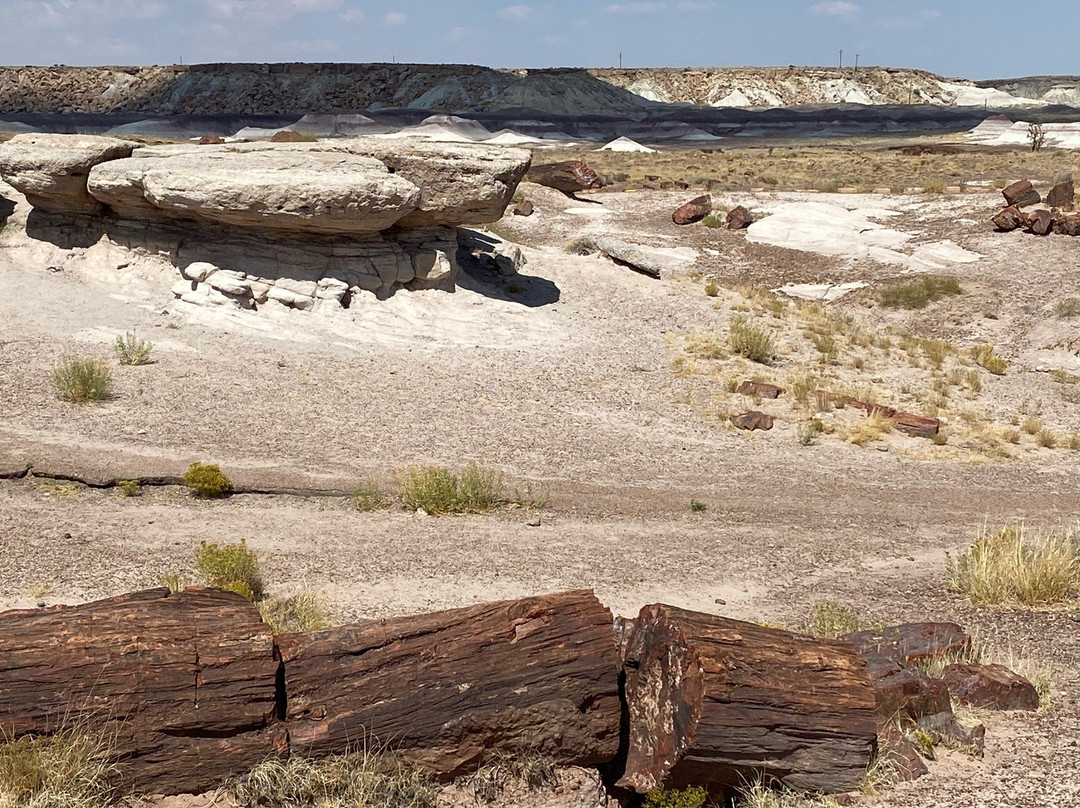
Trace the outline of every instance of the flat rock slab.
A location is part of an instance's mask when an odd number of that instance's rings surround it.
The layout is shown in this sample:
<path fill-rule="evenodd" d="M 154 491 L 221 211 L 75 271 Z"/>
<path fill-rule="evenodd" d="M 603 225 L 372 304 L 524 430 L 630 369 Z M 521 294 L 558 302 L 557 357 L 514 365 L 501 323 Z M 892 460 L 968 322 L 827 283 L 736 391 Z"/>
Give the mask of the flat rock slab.
<path fill-rule="evenodd" d="M 1039 696 L 1033 684 L 1024 677 L 999 664 L 979 665 L 957 663 L 947 667 L 942 676 L 953 698 L 960 702 L 981 708 L 993 710 L 1024 710 L 1033 711 L 1039 708 Z"/>
<path fill-rule="evenodd" d="M 87 187 L 91 195 L 123 216 L 138 218 L 155 215 L 167 218 L 203 220 L 240 227 L 269 230 L 344 235 L 370 234 L 389 228 L 418 207 L 422 196 L 418 186 L 390 172 L 384 164 L 374 158 L 342 153 L 328 153 L 289 146 L 246 152 L 211 146 L 157 151 L 141 150 L 129 158 L 103 163 L 91 169 Z"/>
<path fill-rule="evenodd" d="M 87 176 L 95 165 L 129 156 L 137 144 L 116 138 L 85 135 L 21 134 L 0 145 L 0 176 L 13 187 L 26 196 L 31 205 L 44 211 L 60 213 L 78 212 L 93 213 L 101 210 L 101 204 L 87 192 Z"/>

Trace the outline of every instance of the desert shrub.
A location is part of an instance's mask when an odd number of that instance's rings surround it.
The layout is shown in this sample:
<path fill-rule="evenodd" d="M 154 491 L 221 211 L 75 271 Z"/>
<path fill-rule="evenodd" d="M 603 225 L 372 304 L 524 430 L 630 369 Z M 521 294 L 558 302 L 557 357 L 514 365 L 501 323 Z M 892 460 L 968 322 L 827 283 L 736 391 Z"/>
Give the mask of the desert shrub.
<path fill-rule="evenodd" d="M 1027 416 L 1022 425 L 1023 431 L 1031 435 L 1035 435 L 1044 429 L 1044 425 L 1042 419 L 1035 415 Z"/>
<path fill-rule="evenodd" d="M 886 287 L 880 290 L 879 299 L 882 305 L 889 308 L 920 309 L 947 296 L 959 295 L 964 292 L 955 276 L 945 276 L 927 275 L 912 282 Z"/>
<path fill-rule="evenodd" d="M 707 509 L 707 504 L 701 500 L 692 499 L 690 503 L 690 508 L 691 512 L 698 513 L 705 512 Z"/>
<path fill-rule="evenodd" d="M 702 224 L 706 227 L 713 228 L 721 228 L 726 226 L 726 218 L 721 216 L 714 212 L 709 214 L 702 220 Z"/>
<path fill-rule="evenodd" d="M 717 297 L 720 289 L 719 285 L 711 281 L 705 284 L 704 291 L 705 295 L 709 297 Z"/>
<path fill-rule="evenodd" d="M 822 424 L 820 420 L 814 419 L 798 425 L 798 439 L 800 444 L 804 446 L 814 445 L 817 441 L 822 431 Z"/>
<path fill-rule="evenodd" d="M 515 508 L 530 510 L 540 510 L 548 506 L 550 495 L 546 486 L 527 482 L 524 487 L 515 487 L 511 502 Z"/>
<path fill-rule="evenodd" d="M 138 338 L 134 332 L 128 332 L 122 336 L 117 336 L 115 344 L 115 351 L 118 362 L 122 365 L 132 366 L 146 364 L 149 360 L 153 347 L 152 343 Z"/>
<path fill-rule="evenodd" d="M 1064 529 L 1039 532 L 1030 536 L 1023 525 L 1006 527 L 995 532 L 982 531 L 969 548 L 955 557 L 948 555 L 945 563 L 949 588 L 975 605 L 1004 605 L 1030 607 L 1045 606 L 1071 601 L 1080 595 L 1080 529 Z"/>
<path fill-rule="evenodd" d="M 110 803 L 115 779 L 114 767 L 109 761 L 109 747 L 104 734 L 85 728 L 77 727 L 63 730 L 47 737 L 25 736 L 17 740 L 0 743 L 0 806 L 15 808 L 99 808 Z"/>
<path fill-rule="evenodd" d="M 995 375 L 1004 375 L 1007 369 L 1008 364 L 1006 360 L 995 354 L 995 348 L 991 345 L 980 345 L 971 349 L 970 353 L 972 360 L 982 367 Z"/>
<path fill-rule="evenodd" d="M 811 341 L 820 354 L 822 362 L 831 363 L 835 363 L 839 355 L 839 348 L 836 339 L 832 334 L 816 333 L 812 333 L 810 337 Z"/>
<path fill-rule="evenodd" d="M 190 585 L 190 581 L 183 574 L 175 572 L 169 572 L 162 575 L 159 580 L 159 585 L 168 588 L 173 594 L 181 592 Z"/>
<path fill-rule="evenodd" d="M 352 501 L 355 508 L 361 511 L 372 511 L 380 509 L 387 504 L 387 500 L 378 483 L 374 478 L 369 477 L 354 489 Z"/>
<path fill-rule="evenodd" d="M 921 185 L 923 192 L 928 193 L 943 194 L 947 186 L 944 180 L 934 178 L 932 179 L 928 179 L 922 182 Z"/>
<path fill-rule="evenodd" d="M 852 444 L 863 446 L 880 439 L 886 434 L 892 431 L 894 425 L 892 420 L 886 417 L 879 412 L 875 412 L 856 424 L 852 427 L 849 439 Z"/>
<path fill-rule="evenodd" d="M 644 808 L 702 808 L 705 804 L 708 797 L 707 791 L 703 788 L 697 787 L 690 787 L 681 790 L 661 787 L 647 793 L 644 803 Z"/>
<path fill-rule="evenodd" d="M 732 319 L 729 329 L 729 344 L 733 352 L 757 363 L 767 364 L 776 356 L 776 350 L 772 337 L 766 329 L 753 325 L 744 317 L 737 317 Z"/>
<path fill-rule="evenodd" d="M 559 782 L 554 761 L 546 756 L 533 753 L 525 753 L 512 755 L 504 753 L 495 753 L 488 756 L 476 772 L 462 779 L 462 783 L 470 787 L 477 803 L 493 804 L 512 782 L 521 783 L 530 791 L 554 788 Z"/>
<path fill-rule="evenodd" d="M 232 490 L 231 482 L 216 464 L 205 464 L 198 462 L 193 462 L 183 477 L 185 484 L 195 496 L 206 499 L 222 498 Z"/>
<path fill-rule="evenodd" d="M 801 626 L 802 633 L 826 639 L 834 639 L 840 636 L 862 630 L 868 627 L 867 623 L 854 609 L 829 601 L 813 603 L 808 619 Z"/>
<path fill-rule="evenodd" d="M 569 254 L 585 256 L 591 255 L 599 251 L 595 238 L 591 236 L 580 236 L 567 242 L 563 250 Z"/>
<path fill-rule="evenodd" d="M 116 490 L 119 496 L 128 498 L 141 497 L 143 492 L 140 484 L 138 480 L 122 480 L 117 483 Z"/>
<path fill-rule="evenodd" d="M 1080 298 L 1069 298 L 1058 302 L 1055 306 L 1055 312 L 1058 317 L 1065 319 L 1080 317 Z"/>
<path fill-rule="evenodd" d="M 833 797 L 803 794 L 786 788 L 773 788 L 759 779 L 740 789 L 734 803 L 735 808 L 839 808 L 839 804 Z"/>
<path fill-rule="evenodd" d="M 1044 427 L 1037 432 L 1034 437 L 1037 445 L 1044 448 L 1052 449 L 1056 447 L 1058 442 L 1057 436 L 1051 431 Z"/>
<path fill-rule="evenodd" d="M 308 589 L 302 589 L 291 596 L 280 598 L 273 597 L 264 599 L 259 605 L 259 610 L 263 619 L 271 628 L 275 634 L 296 633 L 316 630 L 327 627 L 329 620 L 327 611 L 322 600 L 318 594 Z"/>
<path fill-rule="evenodd" d="M 229 784 L 228 788 L 234 800 L 243 808 L 296 808 L 309 805 L 346 806 L 350 808 L 435 808 L 437 788 L 419 769 L 406 768 L 381 755 L 365 751 L 329 757 L 317 760 L 295 755 L 287 759 L 271 758 Z"/>
<path fill-rule="evenodd" d="M 220 545 L 203 541 L 196 555 L 196 569 L 209 586 L 235 592 L 256 603 L 261 602 L 265 597 L 265 590 L 256 554 L 246 547 L 246 542 L 242 540 L 239 544 L 228 544 Z"/>
<path fill-rule="evenodd" d="M 60 399 L 74 403 L 83 403 L 106 400 L 112 396 L 112 376 L 108 365 L 104 360 L 87 357 L 65 357 L 54 366 L 52 372 L 52 383 L 55 393 Z"/>
<path fill-rule="evenodd" d="M 502 474 L 496 470 L 470 462 L 458 473 L 444 467 L 431 466 L 411 467 L 395 474 L 399 498 L 409 509 L 422 510 L 432 514 L 473 513 L 489 512 L 504 502 L 504 479 Z"/>

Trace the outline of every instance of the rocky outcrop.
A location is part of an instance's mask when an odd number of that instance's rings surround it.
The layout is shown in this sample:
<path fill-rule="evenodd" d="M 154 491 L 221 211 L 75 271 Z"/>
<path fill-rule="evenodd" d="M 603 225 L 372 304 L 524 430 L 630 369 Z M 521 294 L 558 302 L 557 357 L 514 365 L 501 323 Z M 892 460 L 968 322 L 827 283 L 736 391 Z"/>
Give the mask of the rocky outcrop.
<path fill-rule="evenodd" d="M 118 242 L 147 247 L 170 257 L 179 275 L 172 292 L 182 303 L 244 307 L 281 306 L 295 309 L 348 308 L 355 295 L 371 292 L 383 297 L 398 289 L 453 289 L 457 273 L 458 227 L 498 221 L 531 163 L 528 151 L 478 146 L 360 139 L 305 143 L 186 144 L 140 148 L 120 139 L 29 135 L 0 146 L 0 175 L 24 194 L 35 209 L 34 228 L 95 243 L 103 233 Z"/>
<path fill-rule="evenodd" d="M 0 149 L 0 177 L 25 196 L 30 204 L 41 210 L 64 213 L 71 212 L 95 213 L 101 209 L 101 203 L 88 193 L 87 178 L 92 168 L 102 163 L 128 157 L 135 147 L 135 143 L 112 138 L 85 135 L 21 134 L 14 137 Z"/>

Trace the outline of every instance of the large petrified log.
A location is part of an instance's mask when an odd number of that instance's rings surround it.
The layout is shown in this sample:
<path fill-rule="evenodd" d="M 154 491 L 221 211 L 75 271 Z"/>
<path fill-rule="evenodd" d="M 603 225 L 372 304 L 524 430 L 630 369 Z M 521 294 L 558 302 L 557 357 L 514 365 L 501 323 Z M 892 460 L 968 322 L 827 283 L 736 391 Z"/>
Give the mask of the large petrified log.
<path fill-rule="evenodd" d="M 712 212 L 712 201 L 711 196 L 706 194 L 695 198 L 684 204 L 675 210 L 671 216 L 675 225 L 688 225 L 702 220 Z"/>
<path fill-rule="evenodd" d="M 168 794 L 205 791 L 285 748 L 284 728 L 273 724 L 277 707 L 277 672 L 272 633 L 253 605 L 234 593 L 194 588 L 176 595 L 159 588 L 73 607 L 0 613 L 0 738 L 47 734 L 77 725 L 105 735 L 127 790 Z"/>
<path fill-rule="evenodd" d="M 658 786 L 706 785 L 714 789 L 734 788 L 762 776 L 797 790 L 835 792 L 848 790 L 859 784 L 876 750 L 875 699 L 865 664 L 849 643 L 811 638 L 752 624 L 661 605 L 644 607 L 629 637 L 626 653 L 626 696 L 629 712 L 629 744 L 625 773 L 617 784 L 643 794 Z"/>
<path fill-rule="evenodd" d="M 605 184 L 604 180 L 583 161 L 564 161 L 555 163 L 532 165 L 525 176 L 525 181 L 536 183 L 571 195 L 577 192 L 602 188 Z"/>
<path fill-rule="evenodd" d="M 532 751 L 550 756 L 563 765 L 590 765 L 610 762 L 618 749 L 621 707 L 618 689 L 618 665 L 610 612 L 587 590 L 415 616 L 374 621 L 312 633 L 278 637 L 287 691 L 287 720 L 292 751 L 313 756 L 337 753 L 372 742 L 392 747 L 404 758 L 450 778 L 475 768 L 486 753 Z"/>

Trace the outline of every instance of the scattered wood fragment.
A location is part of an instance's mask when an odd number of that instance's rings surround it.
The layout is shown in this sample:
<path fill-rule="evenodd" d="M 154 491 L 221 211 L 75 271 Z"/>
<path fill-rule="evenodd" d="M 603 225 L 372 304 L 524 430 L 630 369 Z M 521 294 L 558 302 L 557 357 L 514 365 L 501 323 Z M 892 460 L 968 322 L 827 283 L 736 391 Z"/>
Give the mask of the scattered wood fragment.
<path fill-rule="evenodd" d="M 772 429 L 774 425 L 774 418 L 768 414 L 758 411 L 749 411 L 744 413 L 736 415 L 732 415 L 730 418 L 731 423 L 738 428 L 747 431 L 753 431 L 762 430 L 767 431 Z"/>
<path fill-rule="evenodd" d="M 700 221 L 712 212 L 712 201 L 711 196 L 706 194 L 695 198 L 677 208 L 672 215 L 672 221 L 677 225 L 689 225 Z"/>
<path fill-rule="evenodd" d="M 736 390 L 737 394 L 752 396 L 756 398 L 771 399 L 776 399 L 784 393 L 784 389 L 774 384 L 755 382 L 750 379 L 741 383 Z"/>

